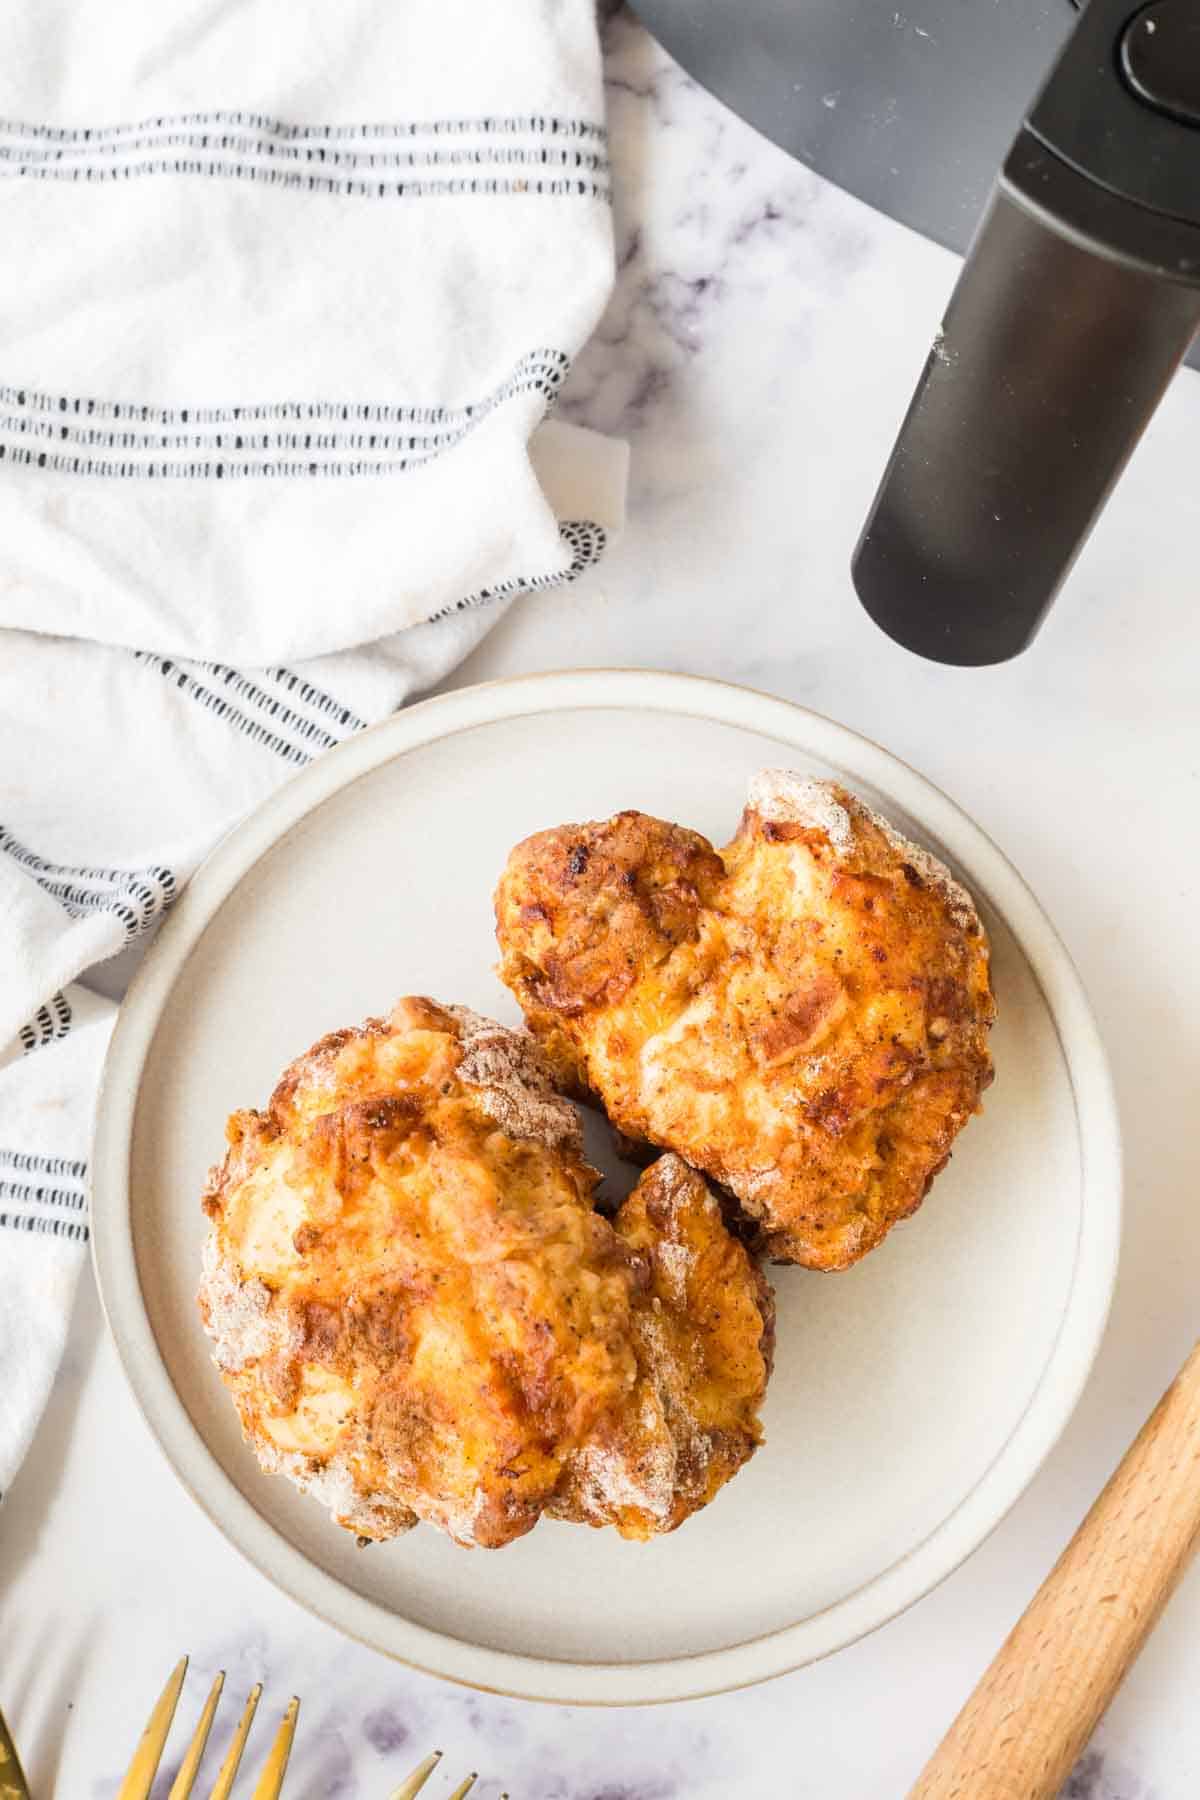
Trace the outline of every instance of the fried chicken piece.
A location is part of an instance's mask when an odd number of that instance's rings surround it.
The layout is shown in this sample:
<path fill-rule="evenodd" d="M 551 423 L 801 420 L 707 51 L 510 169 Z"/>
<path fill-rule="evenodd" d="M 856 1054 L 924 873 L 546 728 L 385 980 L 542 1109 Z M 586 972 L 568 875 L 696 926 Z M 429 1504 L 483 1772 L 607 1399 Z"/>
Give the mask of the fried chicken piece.
<path fill-rule="evenodd" d="M 565 1087 L 597 1099 L 621 1134 L 672 1150 L 726 1186 L 753 1221 L 770 1256 L 824 1271 L 849 1267 L 918 1207 L 993 1075 L 985 1040 L 994 1015 L 987 940 L 974 903 L 943 866 L 836 783 L 769 769 L 754 777 L 737 835 L 720 854 L 698 833 L 631 811 L 598 823 L 564 826 L 532 836 L 513 850 L 495 896 L 501 972 Z"/>
<path fill-rule="evenodd" d="M 325 1037 L 286 1071 L 264 1112 L 238 1112 L 229 1120 L 227 1157 L 211 1172 L 203 1203 L 211 1220 L 198 1305 L 220 1369 L 259 1461 L 323 1502 L 340 1524 L 365 1539 L 389 1539 L 424 1518 L 466 1545 L 502 1546 L 531 1529 L 543 1511 L 644 1538 L 672 1529 L 709 1500 L 756 1447 L 774 1317 L 768 1288 L 702 1180 L 672 1157 L 660 1160 L 610 1223 L 592 1207 L 597 1174 L 583 1161 L 579 1115 L 556 1091 L 535 1040 L 460 1009 L 407 998 L 389 1016 Z"/>
<path fill-rule="evenodd" d="M 639 1370 L 638 1386 L 625 1404 L 609 1412 L 569 1462 L 561 1491 L 547 1510 L 559 1517 L 598 1526 L 612 1523 L 624 1537 L 644 1539 L 671 1530 L 709 1502 L 753 1452 L 762 1437 L 757 1413 L 772 1366 L 775 1319 L 773 1294 L 756 1263 L 727 1228 L 719 1206 L 703 1177 L 678 1157 L 667 1153 L 648 1168 L 615 1215 L 614 1231 L 649 1278 L 630 1317 Z"/>

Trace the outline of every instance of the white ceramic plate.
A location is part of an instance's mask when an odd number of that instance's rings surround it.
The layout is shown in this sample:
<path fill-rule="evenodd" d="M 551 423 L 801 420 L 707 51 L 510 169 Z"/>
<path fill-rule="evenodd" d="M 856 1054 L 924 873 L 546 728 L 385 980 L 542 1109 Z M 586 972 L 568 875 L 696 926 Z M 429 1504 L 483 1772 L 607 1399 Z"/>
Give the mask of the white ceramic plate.
<path fill-rule="evenodd" d="M 1017 1498 L 1062 1430 L 1087 1376 L 1107 1314 L 1119 1239 L 1119 1139 L 1106 1062 L 1076 973 L 1036 901 L 995 847 L 941 793 L 878 747 L 814 714 L 744 689 L 659 673 L 603 672 L 553 674 L 461 691 L 408 710 L 317 761 L 225 840 L 190 883 L 125 1003 L 106 1068 L 95 1151 L 94 1246 L 105 1306 L 131 1386 L 179 1477 L 228 1538 L 283 1589 L 332 1623 L 389 1654 L 454 1680 L 553 1701 L 631 1703 L 681 1698 L 753 1682 L 829 1653 L 868 1632 L 927 1592 L 977 1546 Z M 1000 1016 L 993 1040 L 998 1079 L 923 1209 L 853 1271 L 831 1277 L 779 1269 L 777 1366 L 765 1410 L 767 1445 L 714 1503 L 675 1534 L 646 1546 L 551 1521 L 504 1552 L 464 1551 L 424 1526 L 390 1545 L 361 1550 L 312 1503 L 258 1469 L 209 1358 L 193 1302 L 204 1226 L 197 1198 L 233 1107 L 264 1102 L 282 1066 L 326 1031 L 384 1009 L 402 992 L 425 992 L 515 1021 L 515 1008 L 493 974 L 491 891 L 511 845 L 534 829 L 632 806 L 689 824 L 722 843 L 737 822 L 749 773 L 766 763 L 838 775 L 954 866 L 978 898 L 992 937 Z"/>

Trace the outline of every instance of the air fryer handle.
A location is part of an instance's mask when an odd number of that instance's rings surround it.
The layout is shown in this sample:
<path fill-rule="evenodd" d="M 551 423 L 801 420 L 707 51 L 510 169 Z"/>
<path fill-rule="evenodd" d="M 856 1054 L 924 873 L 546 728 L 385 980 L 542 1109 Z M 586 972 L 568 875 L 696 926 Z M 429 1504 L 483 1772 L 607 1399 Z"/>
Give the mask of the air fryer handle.
<path fill-rule="evenodd" d="M 902 644 L 925 657 L 960 665 L 996 663 L 1027 647 L 1200 324 L 1200 288 L 1147 270 L 1080 227 L 1078 176 L 1056 164 L 1036 142 L 1018 140 L 961 275 L 855 552 L 852 572 L 861 601 L 878 626 Z M 1039 180 L 1068 185 L 1072 203 L 1061 209 L 1040 204 Z"/>

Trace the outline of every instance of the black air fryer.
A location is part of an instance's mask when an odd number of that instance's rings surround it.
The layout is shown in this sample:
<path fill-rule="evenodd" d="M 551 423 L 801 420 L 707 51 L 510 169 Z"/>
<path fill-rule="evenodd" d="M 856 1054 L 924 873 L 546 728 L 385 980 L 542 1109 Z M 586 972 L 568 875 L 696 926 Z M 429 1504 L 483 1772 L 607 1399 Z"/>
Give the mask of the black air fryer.
<path fill-rule="evenodd" d="M 776 140 L 855 193 L 959 248 L 998 161 L 1001 169 L 854 555 L 852 572 L 863 606 L 890 636 L 921 655 L 962 666 L 1001 662 L 1028 646 L 1165 388 L 1200 328 L 1200 0 L 1092 0 L 1080 15 L 1058 0 L 741 0 L 642 0 L 643 15 L 688 67 Z M 1023 120 L 1020 111 L 1050 62 L 1053 70 Z"/>

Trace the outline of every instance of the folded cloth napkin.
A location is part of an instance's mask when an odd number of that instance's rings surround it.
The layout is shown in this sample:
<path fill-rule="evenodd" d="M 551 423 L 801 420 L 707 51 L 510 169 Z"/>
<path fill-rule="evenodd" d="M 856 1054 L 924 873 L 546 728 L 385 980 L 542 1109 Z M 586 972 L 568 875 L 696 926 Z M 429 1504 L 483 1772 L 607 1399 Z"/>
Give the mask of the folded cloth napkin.
<path fill-rule="evenodd" d="M 122 979 L 201 856 L 227 827 L 297 768 L 438 680 L 476 643 L 514 595 L 573 577 L 597 558 L 623 511 L 625 447 L 544 416 L 607 297 L 614 265 L 594 0 L 344 0 L 336 7 L 210 0 L 27 0 L 6 8 L 0 104 L 0 836 L 0 1491 L 19 1466 L 58 1363 L 87 1232 L 87 1150 L 96 1080 Z"/>

